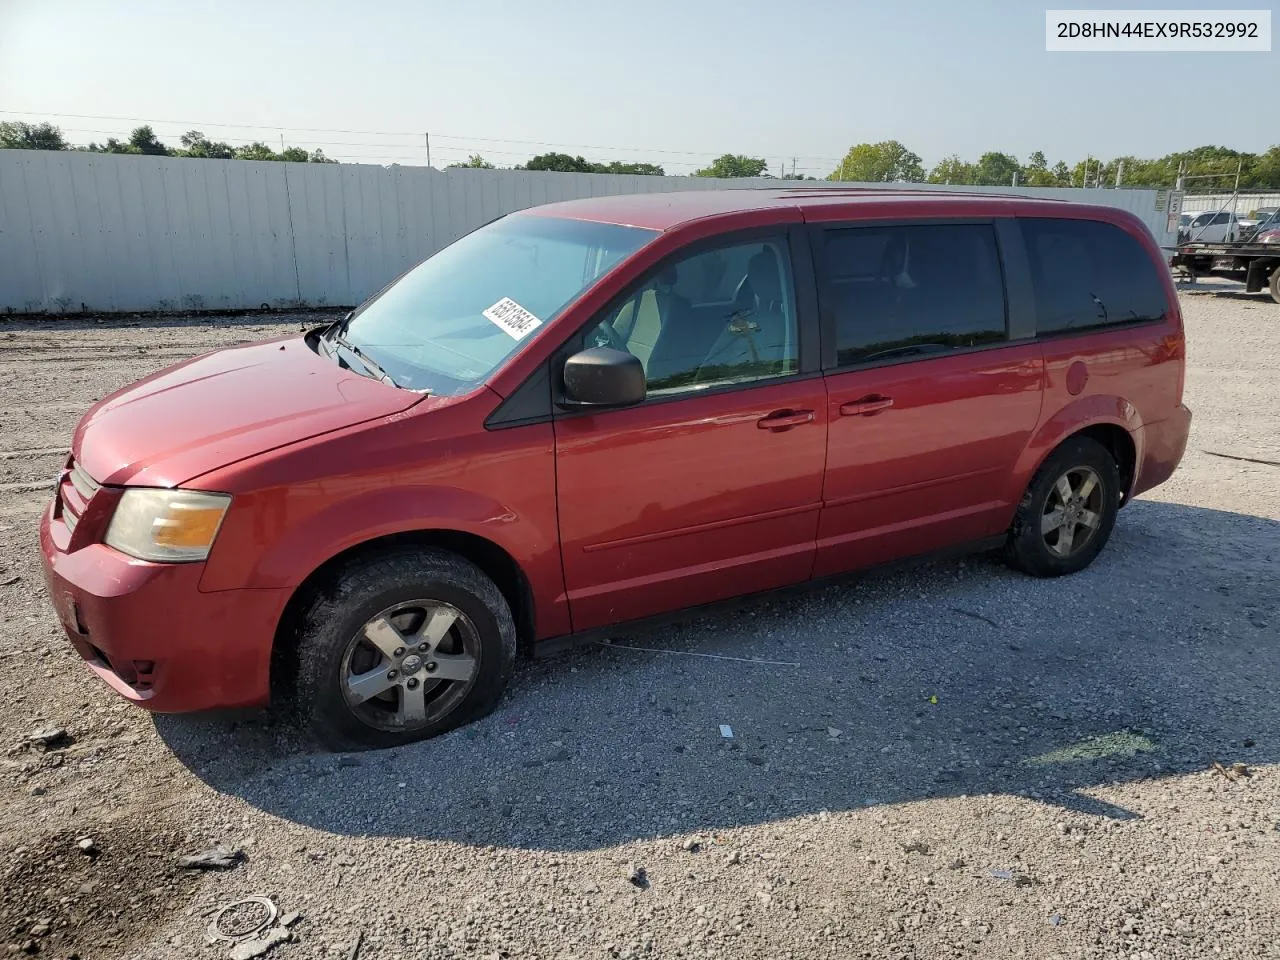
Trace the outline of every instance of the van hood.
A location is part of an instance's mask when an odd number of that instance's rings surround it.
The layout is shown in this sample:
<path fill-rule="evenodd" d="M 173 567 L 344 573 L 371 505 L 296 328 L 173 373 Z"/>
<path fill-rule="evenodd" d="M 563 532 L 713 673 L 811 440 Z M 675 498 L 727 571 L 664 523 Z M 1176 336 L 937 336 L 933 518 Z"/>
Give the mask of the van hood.
<path fill-rule="evenodd" d="M 423 399 L 422 393 L 399 389 L 342 368 L 335 361 L 315 353 L 300 336 L 236 347 L 201 356 L 158 372 L 99 401 L 78 424 L 71 452 L 83 469 L 100 483 L 171 487 L 230 463 L 317 435 L 400 412 Z"/>

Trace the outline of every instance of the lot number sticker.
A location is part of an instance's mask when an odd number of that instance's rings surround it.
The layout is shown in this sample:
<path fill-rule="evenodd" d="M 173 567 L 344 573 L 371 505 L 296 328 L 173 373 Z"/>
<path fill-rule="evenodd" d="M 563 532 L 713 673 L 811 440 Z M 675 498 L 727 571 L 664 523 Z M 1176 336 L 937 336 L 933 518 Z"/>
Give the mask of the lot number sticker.
<path fill-rule="evenodd" d="M 505 297 L 482 312 L 484 316 L 516 340 L 521 340 L 543 323 L 540 319 L 509 298 Z"/>

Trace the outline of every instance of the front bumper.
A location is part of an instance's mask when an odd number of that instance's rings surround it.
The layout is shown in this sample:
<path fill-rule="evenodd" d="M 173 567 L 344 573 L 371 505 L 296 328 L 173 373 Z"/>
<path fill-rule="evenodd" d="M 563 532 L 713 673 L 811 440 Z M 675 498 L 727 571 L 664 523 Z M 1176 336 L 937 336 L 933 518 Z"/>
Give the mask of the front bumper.
<path fill-rule="evenodd" d="M 204 563 L 158 564 L 132 559 L 98 542 L 67 552 L 72 540 L 54 502 L 41 518 L 40 542 L 49 595 L 70 641 L 91 670 L 122 696 L 155 712 L 183 712 L 213 708 L 262 705 L 269 697 L 270 659 L 276 624 L 287 597 L 279 590 L 234 590 L 203 593 L 198 589 Z"/>

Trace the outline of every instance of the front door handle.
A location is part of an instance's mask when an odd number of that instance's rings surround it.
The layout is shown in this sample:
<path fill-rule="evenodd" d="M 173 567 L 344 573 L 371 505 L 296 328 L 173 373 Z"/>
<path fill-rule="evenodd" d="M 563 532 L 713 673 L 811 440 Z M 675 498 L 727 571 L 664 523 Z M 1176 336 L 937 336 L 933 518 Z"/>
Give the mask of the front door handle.
<path fill-rule="evenodd" d="M 781 431 L 814 421 L 814 414 L 812 410 L 782 410 L 770 414 L 757 421 L 758 428 L 774 431 Z"/>
<path fill-rule="evenodd" d="M 871 415 L 892 407 L 894 402 L 892 398 L 876 395 L 872 395 L 842 404 L 839 411 L 842 416 L 862 416 Z"/>

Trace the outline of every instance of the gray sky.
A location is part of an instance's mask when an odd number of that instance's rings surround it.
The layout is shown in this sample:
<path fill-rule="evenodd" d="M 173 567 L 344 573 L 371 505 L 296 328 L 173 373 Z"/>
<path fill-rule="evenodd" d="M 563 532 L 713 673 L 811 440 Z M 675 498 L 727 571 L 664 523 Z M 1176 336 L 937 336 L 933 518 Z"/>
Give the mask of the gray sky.
<path fill-rule="evenodd" d="M 436 167 L 477 152 L 503 167 L 549 149 L 608 159 L 655 161 L 672 173 L 685 173 L 723 152 L 767 157 L 772 173 L 794 156 L 800 171 L 823 177 L 852 142 L 899 139 L 931 164 L 950 152 L 971 159 L 992 148 L 1024 157 L 1038 148 L 1052 161 L 1125 154 L 1152 156 L 1207 143 L 1260 152 L 1280 138 L 1280 130 L 1255 96 L 1223 95 L 1224 83 L 1240 81 L 1248 88 L 1280 88 L 1280 53 L 1045 53 L 1044 5 L 1021 2 L 854 2 L 850 0 L 647 0 L 643 5 L 571 0 L 331 0 L 0 0 L 0 119 L 57 122 L 72 142 L 101 141 L 148 120 L 167 143 L 192 126 L 235 144 L 255 139 L 321 149 L 338 160 L 423 163 L 422 133 L 430 130 Z M 1263 3 L 1201 3 L 1199 8 L 1263 7 Z M 1129 2 L 1125 8 L 1188 6 Z"/>

